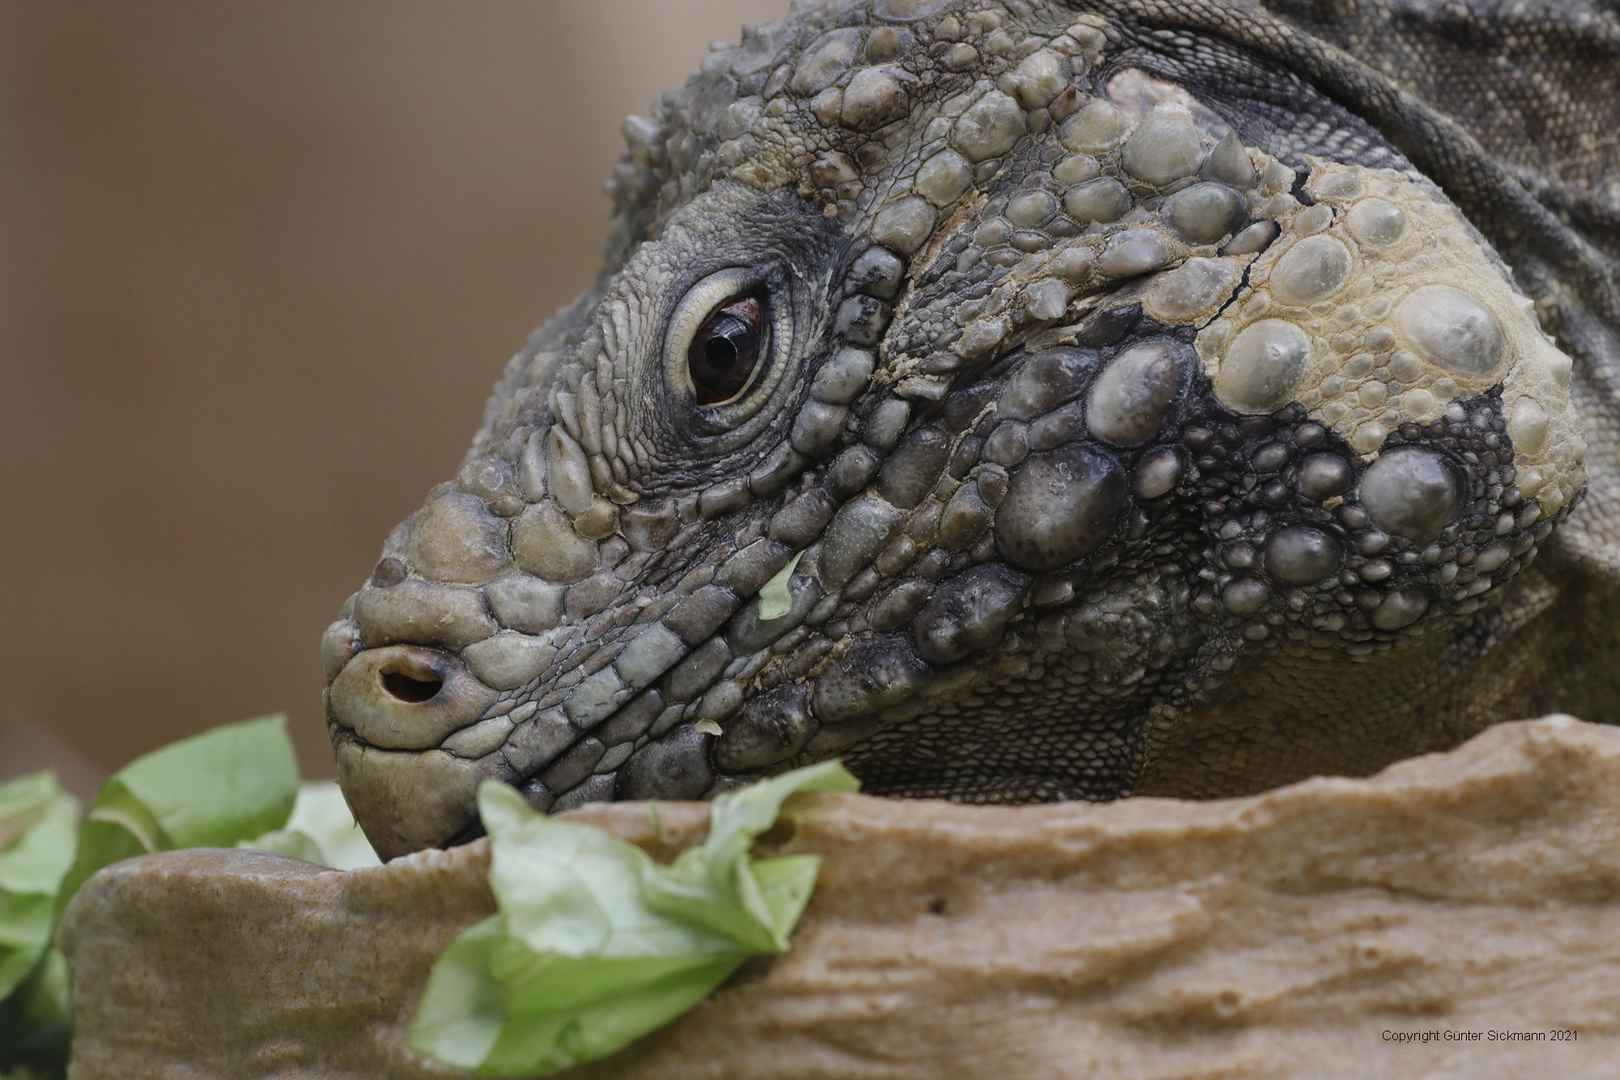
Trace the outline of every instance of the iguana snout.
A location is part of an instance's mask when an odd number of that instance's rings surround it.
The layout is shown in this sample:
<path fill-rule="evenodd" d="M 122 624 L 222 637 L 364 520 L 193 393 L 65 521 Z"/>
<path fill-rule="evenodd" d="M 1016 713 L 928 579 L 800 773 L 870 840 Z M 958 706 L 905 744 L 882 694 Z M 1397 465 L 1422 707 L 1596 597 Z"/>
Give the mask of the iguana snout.
<path fill-rule="evenodd" d="M 1315 772 L 1364 772 L 1512 714 L 1514 688 L 1482 687 L 1479 642 L 1512 630 L 1495 606 L 1585 484 L 1568 358 L 1550 343 L 1494 253 L 1445 196 L 1367 125 L 1300 81 L 1279 105 L 1252 53 L 1214 39 L 1183 38 L 1055 5 L 878 1 L 807 9 L 705 59 L 702 75 L 627 128 L 607 270 L 509 365 L 462 471 L 391 535 L 373 575 L 327 634 L 328 710 L 341 780 L 359 819 L 385 857 L 470 835 L 478 782 L 509 782 L 542 810 L 613 798 L 698 798 L 795 764 L 841 755 L 873 792 L 990 802 L 1247 792 Z M 1440 715 L 1456 699 L 1470 702 L 1465 721 Z"/>

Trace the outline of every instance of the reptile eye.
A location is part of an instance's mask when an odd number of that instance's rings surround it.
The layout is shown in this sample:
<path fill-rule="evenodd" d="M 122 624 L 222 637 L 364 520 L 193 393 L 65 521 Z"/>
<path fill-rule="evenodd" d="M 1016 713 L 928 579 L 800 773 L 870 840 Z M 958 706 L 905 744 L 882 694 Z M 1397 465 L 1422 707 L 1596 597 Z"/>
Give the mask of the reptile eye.
<path fill-rule="evenodd" d="M 727 297 L 700 325 L 687 351 L 687 369 L 698 404 L 706 406 L 725 402 L 737 396 L 748 384 L 765 354 L 768 343 L 768 315 L 763 301 L 755 295 Z"/>
<path fill-rule="evenodd" d="M 664 341 L 663 380 L 677 411 L 670 418 L 698 437 L 709 438 L 748 429 L 784 382 L 792 343 L 791 294 L 773 284 L 775 267 L 727 267 L 693 283 L 672 310 Z"/>

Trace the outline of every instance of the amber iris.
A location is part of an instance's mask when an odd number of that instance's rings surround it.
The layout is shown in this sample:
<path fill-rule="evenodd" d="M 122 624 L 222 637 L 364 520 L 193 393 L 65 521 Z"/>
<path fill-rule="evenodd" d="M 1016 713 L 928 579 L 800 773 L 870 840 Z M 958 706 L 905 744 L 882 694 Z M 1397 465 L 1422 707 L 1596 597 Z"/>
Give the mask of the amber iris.
<path fill-rule="evenodd" d="M 712 405 L 725 402 L 740 393 L 749 382 L 764 352 L 766 335 L 764 306 L 758 298 L 744 295 L 727 299 L 708 316 L 698 330 L 688 351 L 688 370 L 698 405 Z"/>

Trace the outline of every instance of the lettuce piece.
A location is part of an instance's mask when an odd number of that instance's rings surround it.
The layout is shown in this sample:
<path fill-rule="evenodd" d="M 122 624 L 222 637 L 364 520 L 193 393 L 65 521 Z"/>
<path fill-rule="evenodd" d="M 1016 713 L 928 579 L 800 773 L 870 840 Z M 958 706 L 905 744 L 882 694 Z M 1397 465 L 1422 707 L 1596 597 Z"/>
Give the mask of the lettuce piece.
<path fill-rule="evenodd" d="M 51 944 L 56 897 L 74 858 L 79 802 L 60 790 L 52 773 L 40 773 L 0 784 L 0 1070 L 17 1067 L 10 1077 L 26 1077 L 29 1065 L 48 1069 L 65 1061 L 70 1022 L 65 960 Z"/>
<path fill-rule="evenodd" d="M 758 610 L 758 620 L 763 621 L 770 621 L 783 617 L 791 611 L 792 597 L 789 588 L 790 580 L 805 552 L 801 550 L 793 555 L 790 559 L 759 591 Z"/>
<path fill-rule="evenodd" d="M 344 871 L 380 865 L 380 861 L 349 809 L 336 781 L 310 781 L 300 785 L 292 812 L 283 828 L 265 833 L 250 840 L 238 840 L 236 847 L 272 851 Z"/>
<path fill-rule="evenodd" d="M 492 843 L 491 883 L 499 912 L 463 933 L 434 965 L 410 1032 L 410 1046 L 417 1052 L 486 1077 L 542 1075 L 605 1056 L 696 1006 L 750 956 L 787 951 L 788 938 L 812 892 L 820 857 L 804 854 L 756 861 L 749 854 L 755 838 L 774 824 L 784 800 L 795 792 L 856 791 L 859 783 L 838 762 L 825 762 L 719 796 L 712 804 L 708 839 L 663 868 L 638 848 L 581 823 L 552 819 L 529 808 L 515 790 L 490 781 L 478 789 L 479 809 Z"/>
<path fill-rule="evenodd" d="M 61 791 L 53 774 L 46 772 L 0 784 L 0 1002 L 9 996 L 32 973 L 50 942 L 56 895 L 73 862 L 78 814 L 78 801 Z"/>
<path fill-rule="evenodd" d="M 223 726 L 182 740 L 136 759 L 103 784 L 79 829 L 77 853 L 56 902 L 58 916 L 79 887 L 100 868 L 136 855 L 189 847 L 232 847 L 236 842 L 284 827 L 293 808 L 299 785 L 298 768 L 283 716 L 276 715 Z"/>
<path fill-rule="evenodd" d="M 227 847 L 286 825 L 300 786 L 295 756 L 281 715 L 224 726 L 180 741 L 137 759 L 104 783 L 82 822 L 77 821 L 77 802 L 61 793 L 48 773 L 0 785 L 0 1070 L 17 1068 L 13 1076 L 61 1076 L 65 1067 L 71 1033 L 70 987 L 65 959 L 51 943 L 56 921 L 80 886 L 96 871 L 123 858 L 159 851 L 202 846 Z"/>
<path fill-rule="evenodd" d="M 16 1068 L 17 1072 L 7 1077 L 33 1076 L 43 1080 L 60 1080 L 65 1074 L 72 1029 L 70 979 L 66 961 L 60 950 L 52 946 L 46 950 L 25 981 L 0 1003 L 0 1070 Z"/>

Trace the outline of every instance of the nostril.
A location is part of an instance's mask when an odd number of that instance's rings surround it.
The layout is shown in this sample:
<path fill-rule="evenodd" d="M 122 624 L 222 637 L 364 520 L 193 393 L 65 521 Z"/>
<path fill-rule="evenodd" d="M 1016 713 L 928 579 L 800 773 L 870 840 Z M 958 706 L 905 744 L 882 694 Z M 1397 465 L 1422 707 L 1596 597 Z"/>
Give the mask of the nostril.
<path fill-rule="evenodd" d="M 435 677 L 421 678 L 399 671 L 385 671 L 380 673 L 382 686 L 387 694 L 402 702 L 415 704 L 428 701 L 435 697 L 443 686 L 443 680 Z"/>
<path fill-rule="evenodd" d="M 352 731 L 359 741 L 381 750 L 425 750 L 439 746 L 453 733 L 476 723 L 499 694 L 469 673 L 459 658 L 450 652 L 407 645 L 390 645 L 358 651 L 344 666 L 333 681 L 327 695 L 328 717 L 338 729 Z"/>

